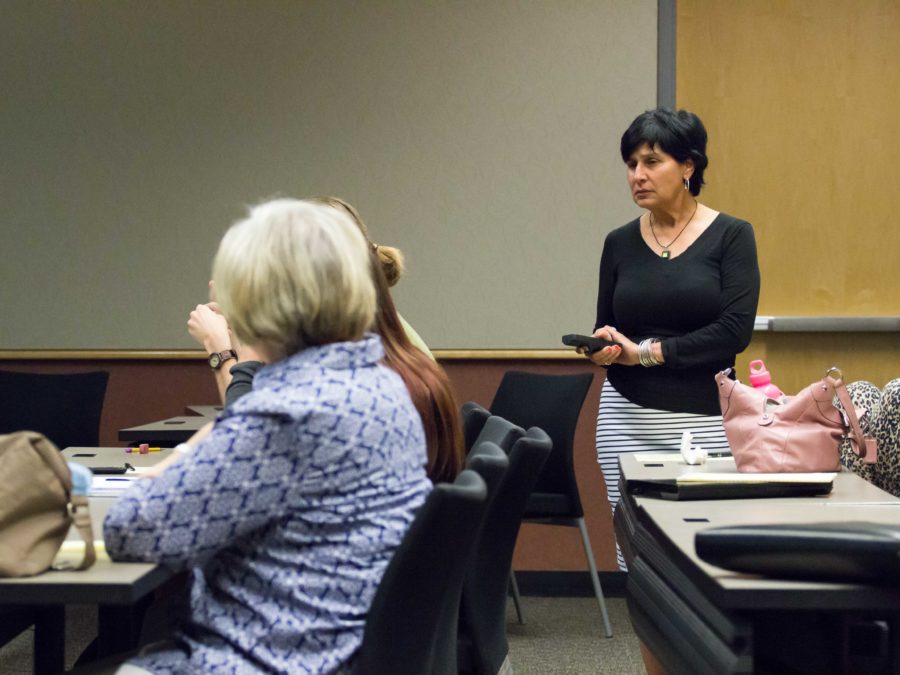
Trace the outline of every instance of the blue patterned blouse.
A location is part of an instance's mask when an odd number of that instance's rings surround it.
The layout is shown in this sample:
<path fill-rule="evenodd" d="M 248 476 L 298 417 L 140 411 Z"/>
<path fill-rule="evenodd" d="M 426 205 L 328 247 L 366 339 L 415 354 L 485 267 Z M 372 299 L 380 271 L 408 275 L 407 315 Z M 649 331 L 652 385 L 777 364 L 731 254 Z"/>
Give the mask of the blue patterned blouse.
<path fill-rule="evenodd" d="M 177 569 L 189 568 L 193 579 L 188 614 L 176 629 L 173 647 L 134 658 L 131 663 L 156 673 L 330 673 L 348 663 L 361 642 L 365 617 L 385 567 L 431 487 L 425 473 L 426 451 L 422 424 L 399 375 L 377 363 L 384 355 L 379 337 L 370 334 L 362 340 L 310 348 L 259 371 L 252 392 L 222 412 L 212 431 L 191 454 L 153 480 L 139 481 L 118 500 L 103 525 L 107 550 L 114 560 L 160 562 Z"/>

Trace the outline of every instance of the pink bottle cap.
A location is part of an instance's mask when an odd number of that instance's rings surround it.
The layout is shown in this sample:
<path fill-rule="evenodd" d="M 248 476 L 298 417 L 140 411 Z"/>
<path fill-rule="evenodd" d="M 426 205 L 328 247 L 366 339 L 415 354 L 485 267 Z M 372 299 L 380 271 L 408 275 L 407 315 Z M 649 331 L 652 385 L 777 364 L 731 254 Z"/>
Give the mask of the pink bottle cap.
<path fill-rule="evenodd" d="M 756 387 L 765 386 L 771 382 L 771 378 L 770 374 L 766 369 L 764 362 L 761 360 L 754 360 L 749 363 L 750 372 L 749 381 L 752 386 Z"/>

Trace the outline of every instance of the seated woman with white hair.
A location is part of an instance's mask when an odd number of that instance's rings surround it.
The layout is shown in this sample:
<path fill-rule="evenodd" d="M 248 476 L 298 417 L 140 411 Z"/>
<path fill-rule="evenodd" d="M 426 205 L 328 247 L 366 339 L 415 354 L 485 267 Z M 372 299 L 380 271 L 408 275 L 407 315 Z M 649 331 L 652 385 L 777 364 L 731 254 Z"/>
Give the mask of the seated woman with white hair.
<path fill-rule="evenodd" d="M 145 650 L 123 667 L 122 672 L 284 672 L 331 673 L 346 667 L 361 643 L 366 614 L 386 566 L 432 486 L 425 474 L 426 447 L 421 420 L 399 375 L 380 363 L 384 355 L 379 337 L 368 332 L 375 318 L 376 298 L 365 239 L 349 216 L 325 205 L 279 199 L 252 209 L 247 219 L 234 225 L 223 238 L 214 262 L 213 276 L 221 309 L 235 335 L 263 355 L 268 364 L 257 374 L 252 391 L 222 413 L 206 435 L 179 447 L 154 479 L 136 482 L 115 504 L 103 525 L 106 548 L 113 560 L 156 562 L 191 572 L 191 596 L 170 640 Z"/>

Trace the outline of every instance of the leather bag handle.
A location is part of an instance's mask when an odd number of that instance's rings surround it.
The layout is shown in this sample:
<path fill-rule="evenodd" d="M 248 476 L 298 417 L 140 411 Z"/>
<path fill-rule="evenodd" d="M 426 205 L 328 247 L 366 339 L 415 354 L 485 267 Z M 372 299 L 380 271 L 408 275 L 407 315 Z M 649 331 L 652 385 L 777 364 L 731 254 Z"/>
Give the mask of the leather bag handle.
<path fill-rule="evenodd" d="M 877 462 L 877 441 L 872 437 L 868 437 L 863 434 L 853 403 L 837 369 L 831 368 L 826 374 L 824 380 L 832 389 L 836 395 L 849 422 L 850 428 L 851 447 L 855 446 L 853 451 L 868 464 L 873 464 Z M 834 372 L 838 372 L 838 377 L 831 376 Z"/>
<path fill-rule="evenodd" d="M 80 570 L 86 569 L 92 566 L 96 559 L 96 554 L 94 546 L 94 540 L 89 505 L 88 497 L 80 495 L 74 495 L 70 497 L 69 510 L 75 526 L 85 543 L 85 549 L 83 558 L 80 564 L 73 569 Z"/>

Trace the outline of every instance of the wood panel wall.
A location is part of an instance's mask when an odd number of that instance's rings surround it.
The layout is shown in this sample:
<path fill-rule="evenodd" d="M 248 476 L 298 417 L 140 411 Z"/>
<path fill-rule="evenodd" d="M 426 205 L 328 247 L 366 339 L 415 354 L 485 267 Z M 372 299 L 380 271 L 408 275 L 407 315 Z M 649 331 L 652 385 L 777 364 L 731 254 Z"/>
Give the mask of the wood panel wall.
<path fill-rule="evenodd" d="M 110 447 L 125 446 L 118 439 L 118 429 L 184 414 L 186 406 L 217 403 L 217 393 L 209 368 L 204 359 L 165 358 L 133 360 L 73 359 L 4 359 L 0 355 L 0 369 L 52 373 L 106 370 L 110 375 L 101 422 L 100 445 Z M 513 369 L 547 373 L 569 374 L 588 371 L 596 374 L 579 419 L 575 440 L 575 466 L 587 524 L 598 568 L 602 571 L 617 571 L 611 513 L 606 500 L 606 490 L 594 451 L 594 430 L 602 382 L 601 369 L 593 367 L 583 359 L 561 358 L 536 359 L 506 358 L 488 360 L 473 358 L 443 361 L 461 402 L 472 400 L 489 407 L 504 372 Z M 513 564 L 516 570 L 543 571 L 585 571 L 587 566 L 577 528 L 526 525 L 522 528 Z"/>
<path fill-rule="evenodd" d="M 900 228 L 896 221 L 896 187 L 900 172 L 900 3 L 890 0 L 679 0 L 677 4 L 677 104 L 701 116 L 708 130 L 710 162 L 702 202 L 753 222 L 757 237 L 762 278 L 760 315 L 900 315 Z M 868 379 L 879 385 L 900 374 L 897 334 L 797 334 L 760 334 L 739 362 L 739 375 L 746 377 L 745 363 L 751 358 L 769 358 L 770 369 L 782 388 L 791 392 L 819 377 L 825 367 L 836 364 L 844 368 L 846 380 Z"/>

